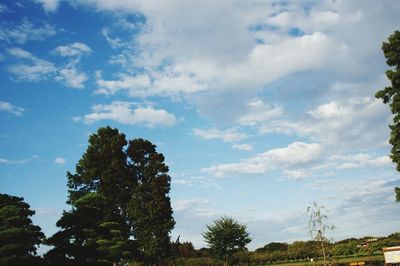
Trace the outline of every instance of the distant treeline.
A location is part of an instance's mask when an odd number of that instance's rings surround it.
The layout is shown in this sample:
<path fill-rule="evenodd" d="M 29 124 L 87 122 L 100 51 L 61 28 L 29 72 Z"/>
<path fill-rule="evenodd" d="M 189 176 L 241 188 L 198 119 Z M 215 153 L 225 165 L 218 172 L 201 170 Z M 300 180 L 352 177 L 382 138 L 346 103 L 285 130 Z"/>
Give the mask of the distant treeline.
<path fill-rule="evenodd" d="M 272 242 L 267 244 L 263 247 L 259 248 L 254 251 L 243 250 L 235 254 L 232 265 L 262 265 L 283 262 L 308 261 L 312 259 L 316 260 L 322 257 L 321 249 L 316 241 L 296 241 L 291 244 L 279 242 Z M 353 257 L 370 256 L 383 253 L 383 248 L 391 246 L 400 246 L 400 233 L 394 233 L 386 237 L 377 237 L 349 238 L 333 243 L 327 243 L 327 252 L 330 259 L 334 265 L 341 265 L 335 262 L 338 258 L 349 257 Z M 210 265 L 223 265 L 220 261 L 213 259 L 208 249 L 202 248 L 196 250 L 190 242 L 185 242 L 178 244 L 173 244 L 175 257 L 172 262 L 173 265 L 187 265 L 191 266 Z M 378 261 L 375 265 L 382 265 L 382 261 Z M 373 261 L 370 265 L 374 265 Z"/>

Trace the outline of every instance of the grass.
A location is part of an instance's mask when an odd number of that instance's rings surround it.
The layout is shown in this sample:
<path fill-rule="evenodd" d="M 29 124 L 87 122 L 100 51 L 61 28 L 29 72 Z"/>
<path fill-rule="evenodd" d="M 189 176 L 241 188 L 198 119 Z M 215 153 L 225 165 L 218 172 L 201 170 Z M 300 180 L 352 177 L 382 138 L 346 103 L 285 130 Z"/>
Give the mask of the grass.
<path fill-rule="evenodd" d="M 331 261 L 334 263 L 341 263 L 360 262 L 362 261 L 367 262 L 369 259 L 374 260 L 382 260 L 383 262 L 384 258 L 382 254 L 380 255 L 373 255 L 369 257 L 369 256 L 356 257 L 338 258 L 340 259 L 335 258 Z M 322 265 L 323 261 L 319 260 L 321 261 L 316 261 L 312 262 L 308 261 L 297 262 L 283 263 L 271 264 L 267 264 L 265 265 L 272 266 L 303 266 L 307 265 L 312 266 L 317 266 Z"/>

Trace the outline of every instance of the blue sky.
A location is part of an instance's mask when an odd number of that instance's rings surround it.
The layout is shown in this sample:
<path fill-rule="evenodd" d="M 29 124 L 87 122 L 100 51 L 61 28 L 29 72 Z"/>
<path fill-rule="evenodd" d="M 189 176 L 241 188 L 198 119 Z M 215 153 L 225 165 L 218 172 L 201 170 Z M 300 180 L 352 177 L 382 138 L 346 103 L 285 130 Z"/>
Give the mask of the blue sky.
<path fill-rule="evenodd" d="M 386 235 L 398 230 L 400 206 L 394 202 L 394 186 L 400 186 L 399 176 L 387 155 L 391 149 L 387 142 L 391 117 L 388 107 L 374 98 L 375 91 L 389 84 L 383 73 L 387 69 L 380 45 L 400 24 L 400 4 L 397 0 L 373 1 L 210 1 L 162 0 L 158 1 L 58 0 L 36 0 L 32 1 L 1 1 L 0 6 L 0 125 L 0 192 L 24 197 L 36 211 L 34 220 L 48 236 L 57 230 L 55 223 L 66 206 L 66 171 L 72 171 L 86 148 L 88 136 L 102 126 L 116 127 L 130 138 L 142 137 L 151 140 L 166 157 L 172 179 L 171 197 L 176 225 L 171 235 L 185 241 L 192 241 L 197 248 L 204 246 L 201 234 L 213 220 L 223 215 L 229 215 L 247 224 L 253 240 L 249 247 L 253 249 L 272 241 L 290 241 L 307 239 L 307 217 L 305 211 L 310 202 L 316 201 L 329 209 L 329 221 L 337 226 L 330 237 L 334 240 L 363 235 Z"/>

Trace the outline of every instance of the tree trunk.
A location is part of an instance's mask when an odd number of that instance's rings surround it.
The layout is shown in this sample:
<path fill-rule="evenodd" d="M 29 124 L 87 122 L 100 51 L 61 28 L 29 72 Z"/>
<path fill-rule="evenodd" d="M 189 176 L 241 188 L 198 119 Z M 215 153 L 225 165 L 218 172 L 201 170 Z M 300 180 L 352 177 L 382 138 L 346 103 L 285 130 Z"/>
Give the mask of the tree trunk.
<path fill-rule="evenodd" d="M 324 261 L 323 265 L 326 266 L 327 265 L 326 262 L 326 258 L 323 242 L 323 240 L 321 240 L 321 245 L 323 256 Z"/>

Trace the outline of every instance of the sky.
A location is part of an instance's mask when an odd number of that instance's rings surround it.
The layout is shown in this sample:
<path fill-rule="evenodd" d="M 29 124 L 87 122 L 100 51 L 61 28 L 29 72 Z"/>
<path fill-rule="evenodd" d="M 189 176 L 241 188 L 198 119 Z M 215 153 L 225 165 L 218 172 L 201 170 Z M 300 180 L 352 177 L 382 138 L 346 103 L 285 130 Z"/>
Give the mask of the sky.
<path fill-rule="evenodd" d="M 327 236 L 334 241 L 367 235 L 384 236 L 399 230 L 400 204 L 394 202 L 394 186 L 400 186 L 399 174 L 390 159 L 389 127 L 392 117 L 388 107 L 374 97 L 375 92 L 390 84 L 384 74 L 388 68 L 380 46 L 392 33 L 400 28 L 400 2 L 396 0 L 325 1 L 265 0 L 224 0 L 214 1 L 158 0 L 150 1 L 128 0 L 31 0 L 22 1 L 0 0 L 0 192 L 23 197 L 36 212 L 33 221 L 49 236 L 57 231 L 55 224 L 62 212 L 71 208 L 67 204 L 66 171 L 74 172 L 76 164 L 86 149 L 88 137 L 100 127 L 109 125 L 118 129 L 130 139 L 145 138 L 157 145 L 157 150 L 165 156 L 172 180 L 170 196 L 176 223 L 171 238 L 191 242 L 198 248 L 206 246 L 201 233 L 216 219 L 226 214 L 247 225 L 252 241 L 248 246 L 251 251 L 273 241 L 289 242 L 309 239 L 306 209 L 314 200 L 328 209 L 328 222 L 337 228 Z"/>

